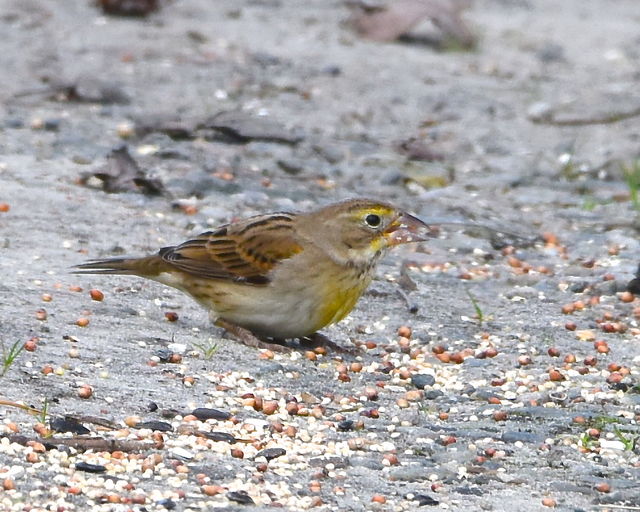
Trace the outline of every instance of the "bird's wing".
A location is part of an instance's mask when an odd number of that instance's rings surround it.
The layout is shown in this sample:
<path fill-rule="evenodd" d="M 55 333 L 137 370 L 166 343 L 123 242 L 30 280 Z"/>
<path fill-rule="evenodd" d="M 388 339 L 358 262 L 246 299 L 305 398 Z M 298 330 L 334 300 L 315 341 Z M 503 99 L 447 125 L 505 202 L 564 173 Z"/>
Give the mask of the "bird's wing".
<path fill-rule="evenodd" d="M 223 226 L 213 231 L 203 233 L 195 238 L 177 246 L 162 249 L 159 253 L 163 260 L 175 267 L 194 276 L 213 279 L 230 280 L 255 284 L 265 284 L 269 282 L 271 270 L 283 260 L 290 258 L 303 250 L 294 237 L 294 215 L 282 213 L 258 216 Z"/>

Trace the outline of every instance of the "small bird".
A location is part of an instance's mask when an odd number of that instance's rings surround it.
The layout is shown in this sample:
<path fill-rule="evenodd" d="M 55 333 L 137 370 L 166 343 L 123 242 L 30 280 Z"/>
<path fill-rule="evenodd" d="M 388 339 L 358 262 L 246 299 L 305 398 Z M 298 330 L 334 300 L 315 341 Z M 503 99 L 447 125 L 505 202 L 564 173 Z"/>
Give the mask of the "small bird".
<path fill-rule="evenodd" d="M 307 213 L 289 213 L 281 212 L 259 215 L 233 222 L 203 233 L 179 245 L 160 249 L 157 254 L 136 258 L 116 258 L 95 260 L 76 266 L 74 272 L 84 274 L 123 274 L 144 277 L 176 288 L 189 295 L 209 311 L 214 322 L 239 336 L 245 343 L 258 347 L 260 343 L 242 338 L 248 331 L 258 336 L 283 339 L 309 336 L 324 327 L 342 320 L 352 309 L 371 281 L 377 264 L 386 251 L 395 245 L 426 240 L 432 235 L 430 227 L 417 218 L 389 204 L 369 199 L 352 199 L 329 205 Z"/>

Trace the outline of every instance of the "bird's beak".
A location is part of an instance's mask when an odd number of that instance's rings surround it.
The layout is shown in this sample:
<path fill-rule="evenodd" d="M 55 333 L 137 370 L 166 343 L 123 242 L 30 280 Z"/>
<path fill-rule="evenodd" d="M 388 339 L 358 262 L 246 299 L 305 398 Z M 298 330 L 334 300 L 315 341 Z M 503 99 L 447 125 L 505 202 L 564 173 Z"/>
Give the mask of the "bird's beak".
<path fill-rule="evenodd" d="M 386 239 L 389 246 L 394 246 L 400 244 L 424 241 L 435 236 L 435 231 L 428 225 L 419 219 L 407 213 L 403 213 L 385 229 L 383 234 Z"/>

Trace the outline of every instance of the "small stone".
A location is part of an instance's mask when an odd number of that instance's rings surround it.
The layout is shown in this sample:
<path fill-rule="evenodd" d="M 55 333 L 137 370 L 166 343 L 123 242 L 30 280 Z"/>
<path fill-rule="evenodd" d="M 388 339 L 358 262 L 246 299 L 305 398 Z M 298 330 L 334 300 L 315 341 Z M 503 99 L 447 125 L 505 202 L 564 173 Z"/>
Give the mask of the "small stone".
<path fill-rule="evenodd" d="M 547 103 L 543 102 L 537 102 L 528 107 L 527 115 L 530 120 L 534 122 L 542 122 L 547 121 L 551 119 L 553 115 L 553 111 L 551 106 Z"/>
<path fill-rule="evenodd" d="M 269 461 L 282 456 L 286 454 L 286 450 L 282 448 L 275 447 L 273 448 L 268 448 L 260 451 L 256 453 L 255 458 L 262 457 L 266 458 L 268 462 Z"/>
<path fill-rule="evenodd" d="M 234 491 L 228 492 L 226 496 L 229 500 L 234 501 L 241 504 L 256 504 L 246 491 L 242 490 L 238 491 Z"/>
<path fill-rule="evenodd" d="M 102 473 L 106 471 L 106 467 L 104 465 L 94 464 L 87 463 L 83 461 L 80 461 L 75 463 L 75 469 L 79 471 L 83 471 L 91 473 Z"/>
<path fill-rule="evenodd" d="M 435 376 L 428 374 L 415 374 L 411 376 L 411 381 L 414 386 L 419 389 L 423 389 L 429 386 L 433 386 L 435 383 Z"/>
<path fill-rule="evenodd" d="M 221 421 L 225 421 L 231 418 L 231 414 L 225 411 L 215 409 L 207 408 L 196 408 L 190 413 L 194 416 L 201 421 L 205 421 L 211 419 Z"/>

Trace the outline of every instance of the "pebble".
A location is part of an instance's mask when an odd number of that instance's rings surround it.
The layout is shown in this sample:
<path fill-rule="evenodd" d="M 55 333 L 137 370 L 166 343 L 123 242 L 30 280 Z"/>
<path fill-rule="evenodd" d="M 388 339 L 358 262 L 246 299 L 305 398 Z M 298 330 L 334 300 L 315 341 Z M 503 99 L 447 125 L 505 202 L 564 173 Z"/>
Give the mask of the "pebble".
<path fill-rule="evenodd" d="M 501 436 L 501 440 L 506 443 L 514 443 L 518 442 L 527 443 L 536 443 L 538 444 L 544 442 L 544 435 L 531 432 L 517 431 L 504 431 Z"/>
<path fill-rule="evenodd" d="M 175 447 L 170 450 L 169 449 L 169 454 L 174 457 L 180 459 L 187 461 L 193 459 L 194 455 L 192 452 L 181 447 Z"/>
<path fill-rule="evenodd" d="M 429 374 L 414 374 L 411 378 L 412 383 L 416 388 L 420 389 L 424 389 L 434 385 L 436 381 L 434 376 Z M 425 396 L 426 399 L 426 393 Z"/>
<path fill-rule="evenodd" d="M 201 421 L 205 421 L 211 419 L 221 421 L 225 421 L 231 418 L 231 414 L 225 411 L 215 409 L 205 408 L 196 408 L 190 413 L 194 416 Z"/>
<path fill-rule="evenodd" d="M 269 461 L 273 460 L 286 454 L 287 453 L 285 449 L 281 448 L 273 447 L 275 448 L 268 448 L 260 451 L 256 454 L 254 458 L 264 457 Z"/>

